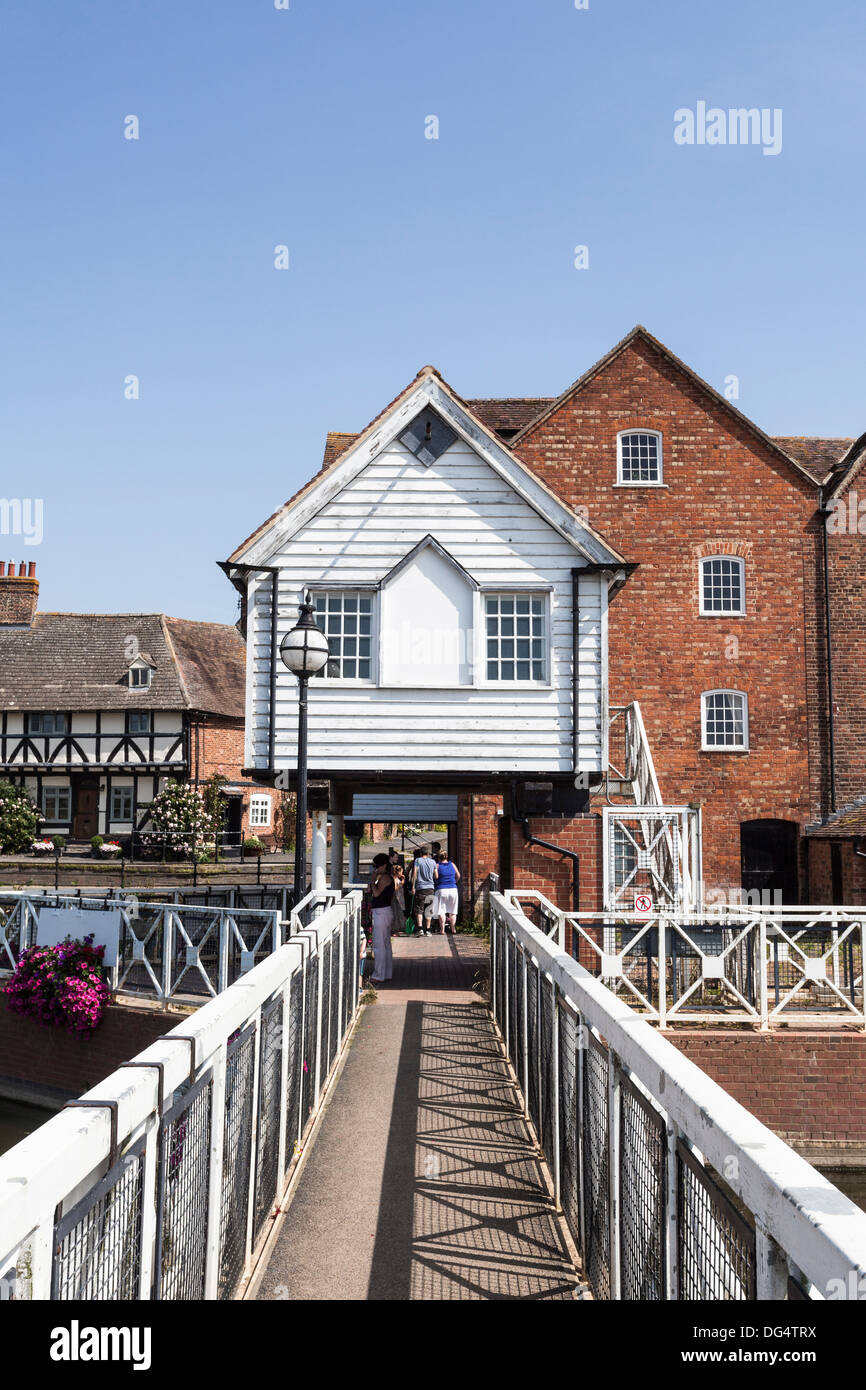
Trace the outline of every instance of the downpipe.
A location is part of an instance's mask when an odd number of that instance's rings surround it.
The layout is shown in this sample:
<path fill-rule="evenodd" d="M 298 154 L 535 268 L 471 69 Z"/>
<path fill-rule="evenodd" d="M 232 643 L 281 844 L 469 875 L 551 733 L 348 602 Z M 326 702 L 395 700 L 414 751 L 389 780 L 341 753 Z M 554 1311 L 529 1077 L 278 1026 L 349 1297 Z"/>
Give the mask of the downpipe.
<path fill-rule="evenodd" d="M 572 911 L 579 912 L 580 873 L 579 869 L 580 861 L 579 856 L 576 852 L 532 834 L 529 824 L 529 819 L 519 806 L 517 782 L 511 781 L 511 800 L 514 817 L 520 824 L 524 839 L 524 843 L 548 849 L 571 861 L 572 873 Z"/>

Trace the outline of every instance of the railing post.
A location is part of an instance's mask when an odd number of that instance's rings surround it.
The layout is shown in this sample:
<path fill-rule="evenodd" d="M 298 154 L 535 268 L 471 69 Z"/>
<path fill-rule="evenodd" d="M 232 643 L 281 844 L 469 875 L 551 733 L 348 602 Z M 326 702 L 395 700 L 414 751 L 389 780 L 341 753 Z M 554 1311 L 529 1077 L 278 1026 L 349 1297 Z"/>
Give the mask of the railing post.
<path fill-rule="evenodd" d="M 665 1296 L 667 1301 L 677 1301 L 679 1297 L 679 1229 L 677 1147 L 679 1132 L 676 1126 L 669 1118 L 666 1123 L 667 1150 L 666 1155 L 666 1207 Z"/>
<path fill-rule="evenodd" d="M 161 1121 L 157 1100 L 156 1110 L 147 1121 L 142 1179 L 141 1228 L 141 1253 L 139 1275 L 139 1299 L 150 1300 L 156 1297 L 160 1271 L 154 1267 L 158 1226 L 162 1219 L 162 1213 L 158 1208 L 156 1197 L 158 1188 L 158 1150 Z"/>
<path fill-rule="evenodd" d="M 621 1296 L 620 1261 L 621 1224 L 620 1217 L 620 1103 L 621 1095 L 619 1059 L 612 1048 L 608 1047 L 607 1058 L 608 1155 L 610 1237 L 609 1241 L 610 1263 L 610 1296 L 612 1300 L 619 1300 Z"/>
<path fill-rule="evenodd" d="M 277 1201 L 283 1189 L 286 1166 L 286 1116 L 289 1064 L 289 1035 L 291 992 L 291 974 L 286 979 L 282 991 L 282 1018 L 281 1041 L 279 1120 Z"/>
<path fill-rule="evenodd" d="M 315 1045 L 314 1088 L 314 1110 L 318 1108 L 321 1085 L 321 1066 L 323 1011 L 323 954 L 321 948 L 321 939 L 317 932 L 316 937 L 316 950 L 318 961 L 317 982 Z"/>
<path fill-rule="evenodd" d="M 524 1105 L 524 1118 L 530 1119 L 528 1085 L 529 1064 L 528 1039 L 528 990 L 527 985 L 528 975 L 527 952 L 524 948 L 521 953 L 523 974 L 522 1009 L 523 1049 L 523 1069 L 522 1086 Z"/>
<path fill-rule="evenodd" d="M 551 1064 L 553 1075 L 552 1095 L 553 1113 L 552 1119 L 553 1147 L 552 1156 L 555 1204 L 557 1212 L 562 1210 L 561 1197 L 560 1115 L 560 990 L 553 984 L 553 1034 L 551 1054 Z"/>
<path fill-rule="evenodd" d="M 584 1096 L 585 1084 L 585 1060 L 587 1045 L 587 1030 L 582 1014 L 577 1014 L 577 1057 L 576 1061 L 577 1109 L 578 1192 L 581 1257 L 586 1260 L 587 1251 L 586 1228 L 585 1172 Z"/>
<path fill-rule="evenodd" d="M 760 913 L 758 923 L 759 954 L 757 987 L 759 996 L 758 1003 L 758 1009 L 760 1016 L 760 1027 L 762 1031 L 769 1030 L 769 1006 L 767 980 L 767 943 L 766 920 L 764 914 Z"/>
<path fill-rule="evenodd" d="M 786 1254 L 760 1222 L 756 1221 L 755 1225 L 756 1243 L 756 1297 L 758 1301 L 783 1301 L 787 1299 L 788 1281 L 788 1268 Z"/>
<path fill-rule="evenodd" d="M 167 1004 L 171 991 L 171 969 L 173 957 L 174 941 L 174 919 L 171 907 L 165 906 L 162 910 L 163 923 L 162 934 L 163 958 L 162 967 L 162 1002 Z"/>
<path fill-rule="evenodd" d="M 220 916 L 219 939 L 218 978 L 220 992 L 228 987 L 228 969 L 230 936 L 229 913 L 224 909 L 219 909 Z"/>
<path fill-rule="evenodd" d="M 218 1296 L 220 1270 L 222 1201 L 227 1065 L 227 1042 L 223 1041 L 213 1059 L 213 1085 L 211 1103 L 210 1163 L 207 1206 L 207 1229 L 204 1295 L 206 1301 L 215 1301 Z"/>
<path fill-rule="evenodd" d="M 660 913 L 658 920 L 658 950 L 659 1028 L 665 1028 L 667 1019 L 667 952 L 666 927 L 664 915 Z"/>
<path fill-rule="evenodd" d="M 257 1169 L 258 1131 L 258 1119 L 260 1080 L 260 1062 L 262 1039 L 262 1006 L 258 1007 L 255 1018 L 251 1121 L 250 1146 L 250 1167 L 248 1191 L 247 1216 L 244 1251 L 244 1276 L 249 1272 L 252 1251 L 255 1220 L 255 1200 Z"/>
<path fill-rule="evenodd" d="M 493 913 L 498 925 L 500 936 L 503 940 L 502 950 L 503 962 L 503 994 L 504 1036 L 507 1057 L 512 1057 L 513 1053 L 510 1035 L 510 989 L 509 966 L 509 937 L 506 924 L 498 918 L 498 907 L 494 906 Z"/>

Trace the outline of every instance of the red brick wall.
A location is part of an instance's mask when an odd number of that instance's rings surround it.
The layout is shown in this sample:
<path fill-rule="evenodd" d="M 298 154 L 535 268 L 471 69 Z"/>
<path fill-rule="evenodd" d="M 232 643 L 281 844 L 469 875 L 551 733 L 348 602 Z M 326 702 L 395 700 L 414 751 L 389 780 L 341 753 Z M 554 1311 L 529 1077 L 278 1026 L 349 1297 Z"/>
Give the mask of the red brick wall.
<path fill-rule="evenodd" d="M 825 1141 L 866 1144 L 866 1096 L 861 1085 L 866 1068 L 866 1034 L 854 1032 L 818 1032 L 757 1034 L 720 1029 L 689 1033 L 666 1029 L 664 1036 L 770 1128 L 791 1143 L 802 1146 Z"/>
<path fill-rule="evenodd" d="M 589 911 L 599 909 L 602 899 L 601 862 L 602 818 L 593 814 L 566 819 L 535 817 L 529 821 L 531 834 L 576 852 L 580 857 L 580 909 Z M 570 910 L 572 906 L 572 860 L 542 847 L 526 843 L 520 825 L 512 822 L 511 835 L 514 888 L 536 888 L 556 905 Z"/>
<path fill-rule="evenodd" d="M 241 773 L 244 751 L 244 725 L 242 719 L 211 715 L 205 721 L 192 727 L 191 739 L 192 777 L 198 776 L 199 784 L 218 773 L 233 781 L 242 780 Z M 256 836 L 269 846 L 273 843 L 275 836 L 275 813 L 280 801 L 280 793 L 273 789 L 263 786 L 246 790 L 243 798 L 242 833 L 246 836 Z M 271 817 L 269 827 L 251 827 L 249 820 L 249 804 L 251 794 L 266 794 L 271 801 Z"/>
<path fill-rule="evenodd" d="M 23 1083 L 49 1096 L 73 1098 L 87 1090 L 183 1020 L 184 1014 L 130 1008 L 122 1005 L 110 1006 L 102 1022 L 91 1039 L 85 1039 L 55 1027 L 43 1027 L 34 1020 L 14 1013 L 0 1001 L 0 1080 Z"/>
<path fill-rule="evenodd" d="M 809 622 L 814 628 L 818 561 L 815 490 L 645 341 L 638 339 L 518 444 L 516 452 L 573 508 L 585 507 L 588 521 L 638 568 L 612 602 L 609 615 L 610 703 L 640 701 L 664 799 L 672 803 L 702 802 L 704 812 L 704 872 L 708 886 L 740 886 L 739 822 L 750 819 L 809 820 L 816 795 L 808 764 L 808 721 L 817 717 L 807 698 L 805 637 Z M 697 561 L 721 542 L 746 556 L 746 617 L 700 617 Z M 700 692 L 714 688 L 738 688 L 749 695 L 750 753 L 700 752 Z M 662 431 L 664 489 L 616 487 L 616 432 L 633 426 Z"/>
<path fill-rule="evenodd" d="M 10 574 L 0 576 L 0 625 L 31 625 L 37 608 L 39 585 L 39 581 L 32 577 L 12 575 L 10 566 Z"/>
<path fill-rule="evenodd" d="M 837 806 L 841 807 L 866 794 L 866 535 L 860 533 L 860 524 L 866 532 L 866 515 L 859 514 L 859 496 L 863 491 L 865 474 L 861 474 L 842 498 L 846 505 L 832 516 L 828 528 L 828 560 L 832 625 Z"/>
<path fill-rule="evenodd" d="M 476 915 L 483 907 L 482 892 L 491 873 L 500 873 L 499 854 L 499 828 L 503 803 L 502 795 L 475 794 L 473 799 L 469 794 L 460 794 L 458 801 L 457 862 L 463 878 L 464 901 L 467 912 L 471 893 L 476 897 Z M 470 834 L 470 800 L 472 800 L 474 829 Z M 470 884 L 474 858 L 474 885 Z"/>
<path fill-rule="evenodd" d="M 838 840 L 842 881 L 842 895 L 833 892 L 832 858 L 832 840 L 812 837 L 808 842 L 810 901 L 819 904 L 829 904 L 838 901 L 844 904 L 860 905 L 866 902 L 866 857 L 856 853 L 854 840 Z"/>

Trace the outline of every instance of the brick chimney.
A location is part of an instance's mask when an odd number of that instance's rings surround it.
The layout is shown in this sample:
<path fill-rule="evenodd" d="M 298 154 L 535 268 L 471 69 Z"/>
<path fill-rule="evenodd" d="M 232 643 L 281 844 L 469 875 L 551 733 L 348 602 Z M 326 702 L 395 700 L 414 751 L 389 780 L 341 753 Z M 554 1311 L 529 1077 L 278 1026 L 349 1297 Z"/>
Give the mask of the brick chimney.
<path fill-rule="evenodd" d="M 18 565 L 17 574 L 15 561 L 4 562 L 0 561 L 0 626 L 31 626 L 36 612 L 38 597 L 39 583 L 35 576 L 35 562 L 22 562 Z"/>

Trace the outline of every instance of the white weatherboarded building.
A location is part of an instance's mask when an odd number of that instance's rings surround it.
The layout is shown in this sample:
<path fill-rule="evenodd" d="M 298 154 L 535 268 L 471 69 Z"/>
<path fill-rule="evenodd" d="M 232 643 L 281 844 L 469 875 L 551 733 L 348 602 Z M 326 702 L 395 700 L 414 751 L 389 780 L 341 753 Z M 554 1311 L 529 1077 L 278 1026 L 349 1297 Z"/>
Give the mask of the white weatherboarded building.
<path fill-rule="evenodd" d="M 235 551 L 223 567 L 245 598 L 247 618 L 246 769 L 265 780 L 297 763 L 297 683 L 277 657 L 279 642 L 296 621 L 303 593 L 309 591 L 332 650 L 328 669 L 309 686 L 309 776 L 331 782 L 331 807 L 357 816 L 372 794 L 393 799 L 394 817 L 407 797 L 495 787 L 541 778 L 573 788 L 607 769 L 606 617 L 609 591 L 626 578 L 624 560 L 543 484 L 477 418 L 429 366 L 358 438 Z"/>

